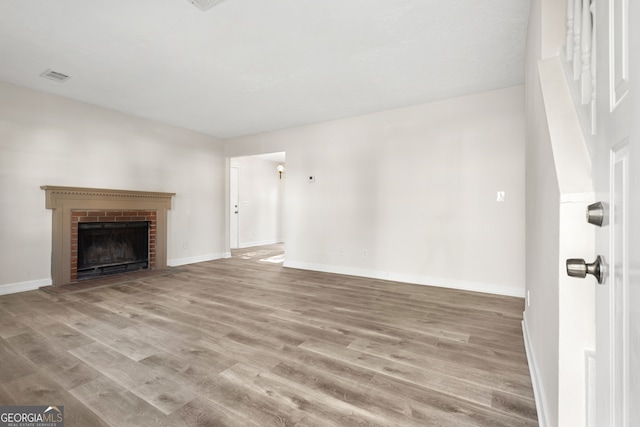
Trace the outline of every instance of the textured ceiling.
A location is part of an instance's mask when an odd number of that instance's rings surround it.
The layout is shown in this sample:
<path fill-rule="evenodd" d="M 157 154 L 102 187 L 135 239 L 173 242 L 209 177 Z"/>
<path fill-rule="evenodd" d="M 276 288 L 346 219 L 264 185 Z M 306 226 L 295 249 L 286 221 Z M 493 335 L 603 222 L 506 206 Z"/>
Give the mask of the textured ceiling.
<path fill-rule="evenodd" d="M 238 136 L 373 112 L 521 84 L 524 79 L 524 41 L 530 0 L 227 0 L 204 12 L 185 0 L 1 0 L 0 5 L 0 81 L 36 89 L 223 138 Z M 48 68 L 73 77 L 61 84 L 38 76 Z"/>

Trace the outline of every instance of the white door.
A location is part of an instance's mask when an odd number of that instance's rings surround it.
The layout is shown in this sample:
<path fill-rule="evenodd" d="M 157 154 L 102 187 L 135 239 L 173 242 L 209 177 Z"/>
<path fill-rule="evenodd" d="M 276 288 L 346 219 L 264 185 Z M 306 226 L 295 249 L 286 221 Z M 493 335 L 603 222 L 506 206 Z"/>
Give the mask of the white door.
<path fill-rule="evenodd" d="M 239 169 L 236 167 L 231 167 L 230 170 L 230 249 L 237 249 L 239 246 L 238 240 L 239 226 Z"/>
<path fill-rule="evenodd" d="M 640 30 L 639 2 L 624 0 L 597 0 L 596 4 L 597 116 L 594 173 L 596 199 L 604 203 L 609 218 L 596 232 L 596 250 L 603 258 L 607 267 L 603 283 L 596 288 L 596 426 L 601 427 L 623 427 L 640 426 L 640 178 L 640 110 L 638 106 L 640 83 Z"/>

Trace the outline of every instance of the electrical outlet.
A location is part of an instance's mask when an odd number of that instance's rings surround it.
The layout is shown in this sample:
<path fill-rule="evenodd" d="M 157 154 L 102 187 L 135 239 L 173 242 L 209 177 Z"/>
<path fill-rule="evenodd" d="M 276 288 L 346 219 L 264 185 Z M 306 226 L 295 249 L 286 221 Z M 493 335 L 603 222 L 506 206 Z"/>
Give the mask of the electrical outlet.
<path fill-rule="evenodd" d="M 366 249 L 362 251 L 362 256 L 364 257 L 368 257 L 368 252 Z"/>
<path fill-rule="evenodd" d="M 343 249 L 339 249 L 338 251 L 338 255 L 340 256 L 344 256 L 344 251 Z"/>
<path fill-rule="evenodd" d="M 505 192 L 503 191 L 498 191 L 496 201 L 499 202 L 504 202 L 505 200 Z"/>

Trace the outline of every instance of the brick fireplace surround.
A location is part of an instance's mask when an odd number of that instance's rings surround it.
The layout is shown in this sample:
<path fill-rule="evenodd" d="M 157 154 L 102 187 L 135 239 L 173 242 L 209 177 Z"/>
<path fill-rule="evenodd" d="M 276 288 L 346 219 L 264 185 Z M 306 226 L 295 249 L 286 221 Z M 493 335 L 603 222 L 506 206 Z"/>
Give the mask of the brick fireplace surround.
<path fill-rule="evenodd" d="M 150 221 L 149 269 L 159 269 L 167 268 L 167 212 L 171 207 L 171 198 L 176 193 L 145 192 L 137 191 L 51 186 L 41 186 L 46 195 L 46 208 L 53 210 L 52 243 L 52 282 L 55 287 L 77 281 L 77 254 L 78 224 L 84 222 Z"/>
<path fill-rule="evenodd" d="M 156 244 L 157 216 L 156 211 L 147 210 L 147 211 L 140 210 L 126 211 L 121 210 L 113 211 L 114 210 L 86 211 L 72 210 L 71 215 L 71 255 L 70 264 L 71 282 L 77 281 L 78 253 L 78 223 L 114 222 L 149 221 L 149 244 L 148 251 L 149 269 L 155 269 L 156 253 Z"/>

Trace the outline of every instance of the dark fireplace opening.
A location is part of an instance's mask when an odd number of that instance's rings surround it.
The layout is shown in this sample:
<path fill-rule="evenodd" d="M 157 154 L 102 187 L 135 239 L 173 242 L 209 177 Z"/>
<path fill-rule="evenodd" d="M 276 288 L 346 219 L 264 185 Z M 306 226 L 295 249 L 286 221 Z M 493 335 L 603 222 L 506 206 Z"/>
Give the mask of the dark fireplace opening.
<path fill-rule="evenodd" d="M 132 222 L 112 222 L 78 223 L 78 248 L 77 279 L 81 280 L 99 276 L 149 268 L 149 221 L 134 221 Z"/>

